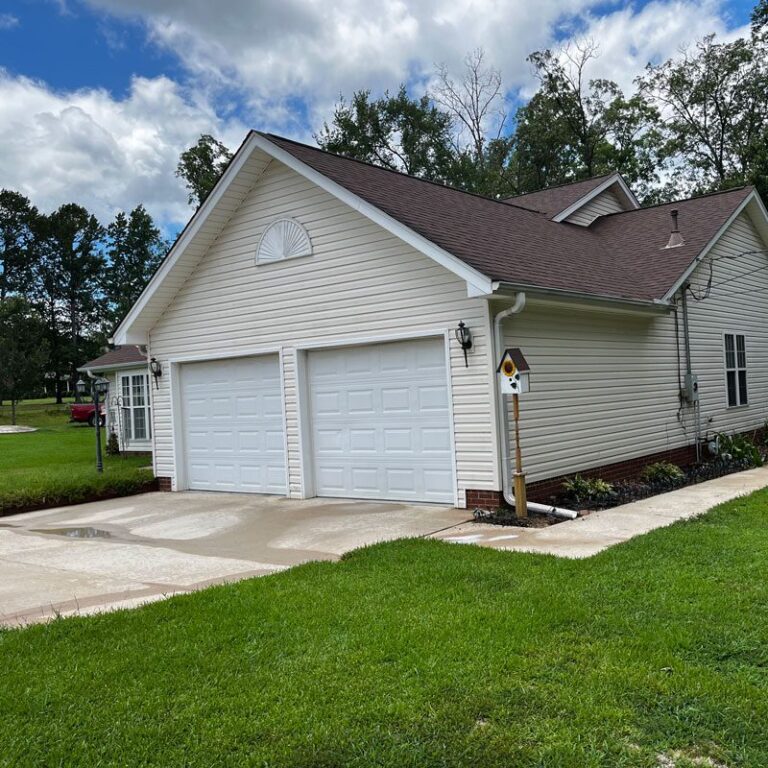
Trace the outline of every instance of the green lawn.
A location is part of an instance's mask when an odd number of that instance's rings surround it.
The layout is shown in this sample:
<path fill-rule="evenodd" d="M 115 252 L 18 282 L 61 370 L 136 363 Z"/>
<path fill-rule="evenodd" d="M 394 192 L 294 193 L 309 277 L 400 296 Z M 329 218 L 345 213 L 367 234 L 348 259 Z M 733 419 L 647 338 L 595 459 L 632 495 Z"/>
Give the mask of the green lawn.
<path fill-rule="evenodd" d="M 17 423 L 38 428 L 37 432 L 6 435 L 0 435 L 0 514 L 7 514 L 32 507 L 43 507 L 83 501 L 97 496 L 110 494 L 121 495 L 145 489 L 152 480 L 151 471 L 145 469 L 152 461 L 146 456 L 105 457 L 105 471 L 100 476 L 95 470 L 95 432 L 88 424 L 68 424 L 69 412 L 67 406 L 56 406 L 49 402 L 21 403 L 18 409 Z M 0 409 L 0 424 L 10 424 L 10 407 L 4 404 Z"/>
<path fill-rule="evenodd" d="M 662 765 L 656 756 L 681 753 L 676 766 L 714 765 L 697 760 L 706 755 L 727 766 L 768 766 L 768 491 L 714 510 L 699 520 L 656 531 L 581 562 L 425 541 L 400 541 L 356 551 L 338 563 L 309 564 L 278 575 L 215 588 L 131 611 L 0 633 L 0 765 L 7 766 L 391 766 L 617 767 Z"/>

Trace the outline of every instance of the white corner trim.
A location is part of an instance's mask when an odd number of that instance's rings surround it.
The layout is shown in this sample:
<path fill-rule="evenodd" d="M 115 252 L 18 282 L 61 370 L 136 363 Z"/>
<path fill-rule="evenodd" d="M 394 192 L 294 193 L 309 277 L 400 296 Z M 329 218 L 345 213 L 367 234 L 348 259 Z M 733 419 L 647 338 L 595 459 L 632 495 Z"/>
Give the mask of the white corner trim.
<path fill-rule="evenodd" d="M 755 202 L 765 220 L 768 227 L 768 212 L 754 189 L 742 202 L 729 217 L 700 253 L 696 256 L 688 267 L 663 297 L 663 301 L 669 301 L 689 278 L 693 272 L 706 257 L 719 240 L 738 217 L 750 203 Z"/>
<path fill-rule="evenodd" d="M 446 379 L 449 410 L 450 438 L 452 478 L 454 495 L 454 507 L 461 508 L 461 497 L 458 480 L 458 466 L 456 436 L 456 427 L 454 406 L 453 383 L 453 371 L 451 357 L 451 335 L 450 331 L 445 331 L 444 336 L 444 349 L 446 372 Z"/>
<path fill-rule="evenodd" d="M 585 205 L 615 184 L 617 184 L 635 209 L 641 208 L 639 202 L 620 174 L 614 173 L 603 182 L 563 211 L 551 218 L 556 222 L 562 222 Z"/>

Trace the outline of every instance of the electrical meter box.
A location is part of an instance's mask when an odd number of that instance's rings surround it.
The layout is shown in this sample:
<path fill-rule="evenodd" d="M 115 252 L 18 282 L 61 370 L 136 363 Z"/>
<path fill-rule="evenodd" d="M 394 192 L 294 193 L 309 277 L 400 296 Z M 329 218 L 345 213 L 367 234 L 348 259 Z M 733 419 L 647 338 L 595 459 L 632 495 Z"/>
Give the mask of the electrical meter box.
<path fill-rule="evenodd" d="M 502 394 L 521 394 L 529 391 L 530 387 L 529 378 L 530 369 L 520 349 L 516 348 L 508 348 L 504 353 L 497 369 L 500 390 Z"/>
<path fill-rule="evenodd" d="M 697 375 L 693 373 L 686 373 L 684 379 L 683 390 L 682 394 L 685 401 L 689 403 L 694 403 L 699 401 L 699 384 Z"/>

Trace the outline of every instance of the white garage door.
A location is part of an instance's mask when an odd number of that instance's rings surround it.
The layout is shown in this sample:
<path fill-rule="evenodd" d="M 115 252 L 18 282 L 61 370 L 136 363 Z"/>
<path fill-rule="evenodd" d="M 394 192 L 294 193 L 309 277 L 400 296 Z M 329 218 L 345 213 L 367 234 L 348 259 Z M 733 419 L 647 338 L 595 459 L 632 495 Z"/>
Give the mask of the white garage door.
<path fill-rule="evenodd" d="M 449 404 L 446 378 L 444 344 L 442 339 L 419 340 L 310 352 L 308 368 L 314 461 L 315 492 L 323 496 L 453 503 L 454 499 Z"/>
<path fill-rule="evenodd" d="M 184 443 L 188 487 L 192 489 L 283 494 L 286 490 L 286 471 L 279 363 L 277 356 L 259 357 L 185 364 L 181 368 L 181 393 L 184 429 Z"/>

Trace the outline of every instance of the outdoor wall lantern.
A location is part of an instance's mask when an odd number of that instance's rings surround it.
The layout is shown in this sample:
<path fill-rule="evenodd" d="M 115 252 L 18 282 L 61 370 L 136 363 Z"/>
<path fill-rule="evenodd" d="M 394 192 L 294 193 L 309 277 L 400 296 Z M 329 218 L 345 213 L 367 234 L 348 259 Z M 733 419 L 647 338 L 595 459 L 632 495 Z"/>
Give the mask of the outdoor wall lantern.
<path fill-rule="evenodd" d="M 159 384 L 158 380 L 162 375 L 162 365 L 153 356 L 150 361 L 150 370 L 153 376 L 156 387 L 159 389 Z"/>
<path fill-rule="evenodd" d="M 101 445 L 101 418 L 100 401 L 105 398 L 109 387 L 109 381 L 104 378 L 96 378 L 92 380 L 91 389 L 91 394 L 94 407 L 94 423 L 96 435 L 96 464 L 97 472 L 103 472 L 103 463 Z M 87 384 L 81 379 L 76 382 L 76 390 L 79 395 L 84 395 L 87 391 Z"/>
<path fill-rule="evenodd" d="M 472 348 L 472 335 L 471 330 L 467 327 L 463 321 L 460 321 L 456 330 L 455 331 L 455 336 L 460 346 L 464 353 L 465 363 L 465 367 L 468 367 L 468 363 L 467 354 L 468 350 Z"/>

